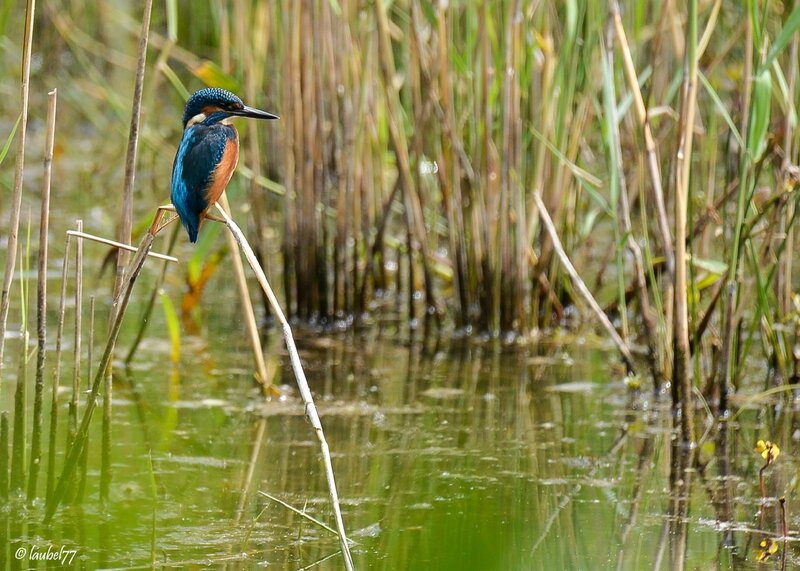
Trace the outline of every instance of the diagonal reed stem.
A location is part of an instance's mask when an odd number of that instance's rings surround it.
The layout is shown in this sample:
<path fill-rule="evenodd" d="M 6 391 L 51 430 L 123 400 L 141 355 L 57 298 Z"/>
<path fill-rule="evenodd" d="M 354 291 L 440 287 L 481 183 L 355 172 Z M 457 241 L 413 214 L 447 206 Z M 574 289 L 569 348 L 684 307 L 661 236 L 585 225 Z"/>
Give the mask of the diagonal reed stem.
<path fill-rule="evenodd" d="M 127 150 L 126 156 L 125 173 L 122 202 L 120 214 L 119 241 L 128 244 L 131 240 L 133 209 L 133 194 L 140 124 L 142 98 L 146 59 L 153 0 L 146 0 L 144 4 L 141 29 L 139 39 L 137 64 Z M 118 296 L 124 275 L 124 271 L 129 256 L 124 249 L 118 250 L 114 295 Z"/>
<path fill-rule="evenodd" d="M 314 429 L 320 444 L 331 499 L 337 526 L 338 534 L 346 569 L 353 570 L 353 564 L 345 531 L 329 448 L 324 433 L 315 404 L 302 367 L 297 349 L 290 326 L 274 293 L 265 275 L 256 258 L 255 254 L 238 226 L 230 217 L 221 205 L 217 204 L 217 209 L 221 214 L 256 276 L 259 283 L 267 297 L 272 308 L 281 325 L 291 363 L 302 399 L 305 405 L 305 411 L 309 421 Z"/>
<path fill-rule="evenodd" d="M 45 523 L 50 521 L 58 506 L 63 500 L 66 492 L 72 481 L 74 473 L 87 441 L 89 427 L 97 402 L 100 389 L 108 370 L 124 316 L 134 284 L 139 274 L 159 228 L 165 209 L 159 208 L 150 229 L 145 235 L 131 264 L 129 273 L 120 290 L 120 294 L 115 300 L 112 307 L 113 318 L 108 338 L 87 398 L 81 422 L 66 456 L 61 474 L 51 497 L 48 498 L 45 515 Z"/>
<path fill-rule="evenodd" d="M 271 385 L 269 380 L 260 337 L 252 303 L 250 299 L 243 267 L 240 256 L 232 255 L 232 261 L 239 295 L 242 305 L 242 311 L 255 362 L 257 379 L 264 393 L 269 395 L 271 391 L 276 391 L 275 387 Z M 236 243 L 234 237 L 228 233 L 228 244 L 232 254 L 236 249 Z M 221 202 L 222 206 L 230 210 L 226 194 L 222 193 Z"/>
<path fill-rule="evenodd" d="M 564 267 L 584 301 L 589 305 L 593 312 L 606 330 L 619 351 L 626 365 L 628 372 L 633 373 L 635 370 L 633 357 L 627 345 L 617 332 L 613 325 L 592 295 L 590 291 L 583 281 L 564 250 L 552 220 L 541 197 L 538 192 L 534 192 L 533 197 L 539 211 L 539 215 L 546 230 L 550 237 L 553 246 Z"/>

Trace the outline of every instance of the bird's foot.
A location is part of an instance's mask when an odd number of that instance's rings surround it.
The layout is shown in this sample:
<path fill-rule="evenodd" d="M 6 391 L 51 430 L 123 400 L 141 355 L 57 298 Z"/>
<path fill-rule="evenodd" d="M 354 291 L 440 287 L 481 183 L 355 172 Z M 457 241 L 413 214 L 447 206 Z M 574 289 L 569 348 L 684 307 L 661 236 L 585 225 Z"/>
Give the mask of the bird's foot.
<path fill-rule="evenodd" d="M 207 213 L 206 212 L 205 217 L 206 219 L 224 224 L 226 224 L 227 223 L 225 219 L 221 217 Z"/>
<path fill-rule="evenodd" d="M 153 225 L 156 228 L 154 234 L 157 234 L 167 226 L 177 220 L 179 217 L 173 204 L 168 204 L 157 207 L 155 219 Z M 171 212 L 175 213 L 166 220 L 162 222 L 163 217 L 166 212 Z"/>

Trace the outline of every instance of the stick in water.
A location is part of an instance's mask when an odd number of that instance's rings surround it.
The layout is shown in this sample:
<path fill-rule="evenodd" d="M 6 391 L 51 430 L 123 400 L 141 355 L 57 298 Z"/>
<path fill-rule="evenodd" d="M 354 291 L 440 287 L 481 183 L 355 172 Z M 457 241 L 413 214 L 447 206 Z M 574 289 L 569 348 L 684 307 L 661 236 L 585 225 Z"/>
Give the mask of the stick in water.
<path fill-rule="evenodd" d="M 329 490 L 335 516 L 337 529 L 346 569 L 353 570 L 353 564 L 341 512 L 329 448 L 323 430 L 315 404 L 303 370 L 290 326 L 270 285 L 252 249 L 238 226 L 217 202 L 216 206 L 230 231 L 233 235 L 253 271 L 281 325 L 291 363 L 304 404 L 306 414 L 316 433 L 321 448 Z"/>

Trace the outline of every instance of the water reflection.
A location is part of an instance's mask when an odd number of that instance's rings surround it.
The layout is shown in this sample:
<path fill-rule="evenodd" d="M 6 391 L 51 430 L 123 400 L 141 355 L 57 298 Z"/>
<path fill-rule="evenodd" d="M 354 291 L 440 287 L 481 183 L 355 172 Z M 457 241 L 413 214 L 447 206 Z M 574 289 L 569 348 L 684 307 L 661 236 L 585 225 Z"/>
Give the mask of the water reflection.
<path fill-rule="evenodd" d="M 610 354 L 575 338 L 522 348 L 468 342 L 410 341 L 376 332 L 334 338 L 300 334 L 298 340 L 331 446 L 347 526 L 355 542 L 356 565 L 362 569 L 616 569 L 752 568 L 763 539 L 777 540 L 779 549 L 769 555 L 768 566 L 797 563 L 791 542 L 784 546 L 777 497 L 791 487 L 793 417 L 776 409 L 763 419 L 745 413 L 737 422 L 711 427 L 693 455 L 679 453 L 667 404 L 625 386 Z M 100 428 L 91 435 L 85 502 L 65 508 L 48 529 L 38 527 L 37 505 L 23 518 L 12 517 L 6 562 L 14 566 L 13 549 L 39 539 L 76 546 L 86 567 L 117 567 L 222 563 L 231 568 L 247 568 L 258 562 L 277 568 L 339 569 L 338 542 L 332 534 L 258 492 L 264 492 L 326 523 L 332 518 L 315 438 L 289 385 L 286 398 L 263 404 L 252 384 L 247 347 L 210 347 L 186 343 L 180 369 L 152 363 L 153 347 L 146 348 L 151 362 L 138 361 L 115 377 L 111 499 L 107 510 L 98 505 Z M 768 432 L 785 445 L 780 462 L 769 468 L 762 522 L 758 488 L 759 456 L 751 451 L 756 435 Z M 278 373 L 277 383 L 291 383 L 288 363 L 273 343 L 269 366 Z M 788 493 L 786 504 L 790 529 L 796 503 Z"/>

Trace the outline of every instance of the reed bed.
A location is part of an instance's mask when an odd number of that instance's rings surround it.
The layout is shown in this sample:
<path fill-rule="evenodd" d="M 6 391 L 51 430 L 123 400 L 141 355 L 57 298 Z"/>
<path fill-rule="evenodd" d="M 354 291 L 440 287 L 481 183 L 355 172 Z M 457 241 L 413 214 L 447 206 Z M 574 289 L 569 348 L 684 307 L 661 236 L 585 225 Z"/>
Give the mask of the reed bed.
<path fill-rule="evenodd" d="M 211 4 L 205 13 L 233 26 L 243 17 L 260 24 L 242 34 L 219 33 L 202 56 L 181 58 L 198 77 L 244 86 L 283 116 L 278 136 L 270 139 L 252 170 L 277 183 L 251 184 L 248 191 L 252 205 L 263 205 L 263 189 L 279 185 L 283 194 L 281 248 L 286 306 L 290 316 L 315 323 L 346 324 L 383 311 L 389 293 L 414 327 L 423 316 L 460 332 L 517 337 L 570 323 L 571 307 L 584 307 L 559 259 L 572 259 L 601 305 L 607 307 L 625 344 L 644 344 L 646 368 L 656 389 L 671 385 L 675 402 L 688 407 L 693 385 L 701 384 L 714 406 L 723 403 L 745 356 L 757 345 L 777 368 L 776 378 L 788 383 L 796 366 L 782 325 L 788 304 L 797 173 L 795 51 L 800 14 L 795 6 L 691 4 L 686 12 L 669 3 L 583 4 L 401 1 L 390 3 L 308 1 L 237 4 L 235 13 Z M 270 234 L 269 217 L 251 208 L 254 234 Z M 556 241 L 541 220 L 537 195 L 555 223 Z M 254 63 L 239 59 L 237 53 L 269 53 Z M 230 64 L 211 75 L 206 57 Z"/>

